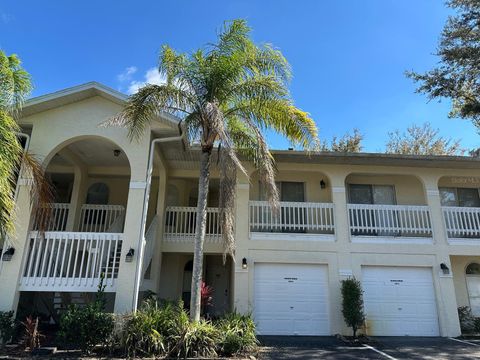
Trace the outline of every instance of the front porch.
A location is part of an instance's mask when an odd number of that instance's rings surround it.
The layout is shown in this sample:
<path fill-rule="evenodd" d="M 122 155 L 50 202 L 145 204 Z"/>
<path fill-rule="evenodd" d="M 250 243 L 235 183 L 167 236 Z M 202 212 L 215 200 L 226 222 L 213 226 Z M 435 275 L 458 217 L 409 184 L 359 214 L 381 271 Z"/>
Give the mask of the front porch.
<path fill-rule="evenodd" d="M 184 301 L 184 306 L 188 309 L 190 304 L 190 300 L 193 259 L 193 254 L 177 253 L 163 253 L 162 260 L 159 290 L 157 294 L 159 298 L 175 301 L 180 300 Z M 208 317 L 217 317 L 233 309 L 232 303 L 233 275 L 231 259 L 228 259 L 224 265 L 222 255 L 211 255 L 209 254 L 204 257 L 203 277 L 205 284 L 209 286 L 213 289 L 211 305 L 205 307 L 205 312 Z"/>

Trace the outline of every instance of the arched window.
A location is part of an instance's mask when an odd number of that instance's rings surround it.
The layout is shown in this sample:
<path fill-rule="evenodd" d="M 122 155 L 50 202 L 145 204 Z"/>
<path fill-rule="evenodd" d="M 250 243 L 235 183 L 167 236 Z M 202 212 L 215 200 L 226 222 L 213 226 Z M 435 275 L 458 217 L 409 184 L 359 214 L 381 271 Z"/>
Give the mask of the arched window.
<path fill-rule="evenodd" d="M 86 203 L 89 204 L 101 205 L 105 205 L 108 204 L 109 196 L 109 190 L 108 186 L 104 183 L 95 183 L 90 186 L 87 193 Z"/>
<path fill-rule="evenodd" d="M 480 275 L 480 264 L 476 263 L 470 263 L 466 268 L 466 275 Z"/>

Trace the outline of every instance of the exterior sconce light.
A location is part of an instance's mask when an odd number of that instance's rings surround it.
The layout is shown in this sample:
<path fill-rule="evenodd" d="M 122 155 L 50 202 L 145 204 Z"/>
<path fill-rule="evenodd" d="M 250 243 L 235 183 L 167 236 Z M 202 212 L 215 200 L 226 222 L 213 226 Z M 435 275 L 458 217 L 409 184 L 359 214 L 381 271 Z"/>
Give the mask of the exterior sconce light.
<path fill-rule="evenodd" d="M 133 260 L 134 255 L 135 251 L 133 248 L 130 248 L 126 255 L 125 260 L 127 262 L 132 262 Z"/>
<path fill-rule="evenodd" d="M 113 153 L 115 157 L 117 157 L 121 154 L 121 150 L 117 149 L 113 150 Z"/>
<path fill-rule="evenodd" d="M 448 267 L 445 263 L 441 263 L 440 265 L 441 271 L 442 269 L 443 274 L 448 275 L 450 273 L 450 269 Z"/>
<path fill-rule="evenodd" d="M 242 260 L 242 269 L 246 269 L 248 268 L 247 259 L 244 257 Z"/>
<path fill-rule="evenodd" d="M 321 189 L 325 189 L 326 188 L 326 184 L 324 180 L 323 179 L 320 181 L 320 185 Z"/>
<path fill-rule="evenodd" d="M 3 252 L 2 260 L 5 261 L 11 261 L 12 257 L 13 256 L 15 252 L 15 248 L 11 247 L 8 248 L 8 249 Z"/>

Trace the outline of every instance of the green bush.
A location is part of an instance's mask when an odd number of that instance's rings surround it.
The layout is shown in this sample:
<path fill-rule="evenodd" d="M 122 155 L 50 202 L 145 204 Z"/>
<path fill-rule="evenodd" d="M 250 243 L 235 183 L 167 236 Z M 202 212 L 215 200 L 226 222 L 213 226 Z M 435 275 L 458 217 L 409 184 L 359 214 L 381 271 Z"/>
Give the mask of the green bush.
<path fill-rule="evenodd" d="M 458 308 L 458 312 L 460 325 L 462 333 L 466 334 L 472 333 L 479 330 L 476 329 L 477 322 L 471 311 L 470 307 L 466 306 L 463 306 Z"/>
<path fill-rule="evenodd" d="M 219 347 L 219 352 L 226 356 L 231 356 L 239 353 L 243 353 L 254 350 L 258 344 L 256 336 L 256 331 L 255 324 L 250 314 L 245 315 L 239 314 L 234 312 L 226 315 L 215 323 L 220 332 L 221 336 Z"/>
<path fill-rule="evenodd" d="M 125 321 L 120 337 L 120 342 L 125 351 L 128 356 L 134 356 L 138 355 L 147 356 L 161 356 L 169 354 L 175 347 L 178 341 L 181 337 L 189 322 L 188 314 L 183 308 L 183 303 L 163 302 L 159 303 L 154 299 L 148 299 L 137 312 L 127 315 Z"/>
<path fill-rule="evenodd" d="M 342 281 L 341 291 L 342 295 L 342 312 L 345 321 L 348 326 L 352 328 L 353 332 L 353 336 L 356 337 L 356 333 L 359 328 L 363 325 L 365 318 L 363 303 L 363 292 L 360 281 L 359 281 L 354 278 L 350 278 Z"/>
<path fill-rule="evenodd" d="M 0 346 L 3 346 L 11 340 L 15 330 L 16 325 L 14 317 L 14 311 L 0 311 Z"/>
<path fill-rule="evenodd" d="M 94 301 L 82 307 L 72 304 L 62 316 L 60 322 L 60 329 L 59 336 L 66 345 L 70 347 L 76 347 L 80 349 L 85 353 L 90 353 L 96 345 L 106 345 L 112 335 L 114 327 L 114 319 L 113 315 L 104 311 L 105 305 L 103 278 L 102 277 L 96 297 Z"/>
<path fill-rule="evenodd" d="M 203 320 L 196 322 L 188 322 L 179 337 L 178 337 L 175 345 L 170 352 L 169 355 L 179 358 L 209 358 L 217 356 L 217 345 L 220 337 L 220 333 L 216 327 L 209 321 Z"/>

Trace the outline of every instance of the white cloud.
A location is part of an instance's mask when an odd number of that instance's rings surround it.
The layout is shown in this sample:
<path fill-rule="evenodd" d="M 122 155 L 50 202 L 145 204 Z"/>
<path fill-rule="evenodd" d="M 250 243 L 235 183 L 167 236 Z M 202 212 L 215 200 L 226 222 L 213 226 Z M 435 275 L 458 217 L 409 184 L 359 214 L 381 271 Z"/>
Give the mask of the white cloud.
<path fill-rule="evenodd" d="M 135 80 L 131 81 L 128 87 L 127 93 L 132 94 L 138 91 L 138 89 L 142 87 L 147 84 L 154 84 L 158 85 L 163 84 L 166 82 L 166 78 L 159 73 L 157 68 L 154 67 L 147 70 L 144 76 L 144 80 L 143 81 L 139 81 Z"/>
<path fill-rule="evenodd" d="M 137 67 L 133 66 L 129 66 L 121 73 L 117 75 L 117 80 L 120 82 L 125 82 L 131 80 L 133 75 L 137 72 Z"/>

